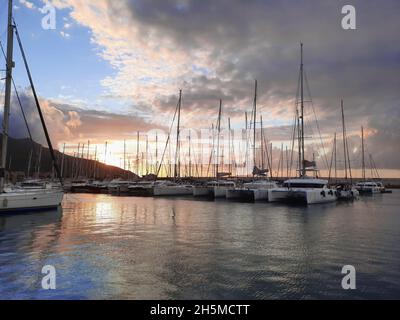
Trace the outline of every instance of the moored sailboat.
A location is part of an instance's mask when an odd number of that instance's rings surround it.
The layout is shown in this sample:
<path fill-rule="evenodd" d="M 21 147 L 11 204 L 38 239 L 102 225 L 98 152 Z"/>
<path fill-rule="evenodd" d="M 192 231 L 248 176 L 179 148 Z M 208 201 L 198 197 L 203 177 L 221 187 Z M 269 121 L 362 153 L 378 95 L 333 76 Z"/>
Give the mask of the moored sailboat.
<path fill-rule="evenodd" d="M 13 18 L 13 0 L 8 0 L 8 28 L 6 62 L 6 74 L 5 97 L 3 123 L 2 152 L 0 162 L 0 213 L 7 213 L 23 211 L 32 211 L 57 208 L 61 205 L 64 193 L 62 187 L 63 183 L 61 174 L 55 158 L 54 151 L 41 109 L 27 61 L 18 30 Z M 60 186 L 50 184 L 23 186 L 18 187 L 14 186 L 5 187 L 6 165 L 8 146 L 9 124 L 11 100 L 11 88 L 13 81 L 12 70 L 14 67 L 13 55 L 14 31 L 16 36 L 35 100 L 36 105 L 46 138 L 51 156 L 54 168 L 60 180 Z"/>
<path fill-rule="evenodd" d="M 300 76 L 301 98 L 301 114 L 299 118 L 298 136 L 299 140 L 299 177 L 285 181 L 282 187 L 269 190 L 268 200 L 271 202 L 291 202 L 307 204 L 317 204 L 337 201 L 337 195 L 336 191 L 328 186 L 329 181 L 307 176 L 307 172 L 313 172 L 314 174 L 318 172 L 315 161 L 309 161 L 305 159 L 305 149 L 304 98 L 304 75 L 303 52 L 303 44 L 301 44 L 301 59 Z"/>
<path fill-rule="evenodd" d="M 257 117 L 257 109 L 258 87 L 258 83 L 256 79 L 255 84 L 255 91 L 253 109 L 253 160 L 254 164 L 253 171 L 253 175 L 254 181 L 249 183 L 245 183 L 242 187 L 231 188 L 226 191 L 226 198 L 230 200 L 245 201 L 250 201 L 248 202 L 257 201 L 268 200 L 268 190 L 277 187 L 276 182 L 272 181 L 266 177 L 269 171 L 268 169 L 264 169 L 264 161 L 261 162 L 262 169 L 258 168 L 256 151 L 257 133 L 256 123 Z M 261 119 L 261 154 L 263 159 L 263 131 L 262 116 Z M 258 180 L 261 176 L 262 180 Z M 246 125 L 246 131 L 247 129 L 247 123 Z"/>

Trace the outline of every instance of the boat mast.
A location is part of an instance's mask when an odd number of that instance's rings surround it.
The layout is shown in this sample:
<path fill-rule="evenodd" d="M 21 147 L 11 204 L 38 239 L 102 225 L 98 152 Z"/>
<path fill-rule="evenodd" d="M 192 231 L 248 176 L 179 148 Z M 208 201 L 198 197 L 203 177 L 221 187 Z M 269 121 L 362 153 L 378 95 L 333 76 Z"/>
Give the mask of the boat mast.
<path fill-rule="evenodd" d="M 255 82 L 255 87 L 254 104 L 253 117 L 254 115 L 253 124 L 253 137 L 254 145 L 253 154 L 254 170 L 257 166 L 256 159 L 256 130 L 257 112 L 257 99 L 258 83 L 256 79 Z M 255 173 L 256 173 L 253 169 L 253 177 L 255 177 Z"/>
<path fill-rule="evenodd" d="M 345 126 L 344 109 L 344 103 L 342 99 L 341 102 L 341 107 L 342 119 L 343 137 L 344 158 L 345 168 L 345 178 L 346 182 L 348 178 L 348 173 L 347 154 L 347 145 L 346 130 Z"/>
<path fill-rule="evenodd" d="M 249 130 L 248 119 L 248 114 L 249 113 L 245 112 L 245 130 L 246 148 L 245 158 L 244 175 L 249 176 L 248 171 L 249 149 L 249 135 L 248 128 Z"/>
<path fill-rule="evenodd" d="M 138 178 L 140 175 L 139 161 L 140 153 L 140 133 L 138 130 L 137 135 L 137 139 L 136 143 L 137 147 L 136 154 L 136 171 Z"/>
<path fill-rule="evenodd" d="M 303 178 L 306 174 L 305 163 L 305 147 L 304 138 L 305 140 L 304 133 L 304 74 L 303 53 L 303 43 L 301 43 L 301 117 L 300 115 L 301 123 L 301 165 L 300 163 L 301 171 L 301 175 Z"/>
<path fill-rule="evenodd" d="M 361 128 L 362 147 L 362 177 L 365 182 L 366 179 L 366 174 L 365 157 L 365 153 L 364 136 L 364 127 Z"/>
<path fill-rule="evenodd" d="M 264 170 L 265 166 L 264 152 L 263 141 L 264 137 L 263 126 L 263 118 L 264 117 L 260 116 L 261 130 L 261 169 Z"/>
<path fill-rule="evenodd" d="M 180 137 L 180 125 L 182 98 L 182 91 L 181 89 L 179 94 L 178 113 L 178 117 L 177 132 L 176 149 L 176 153 L 175 158 L 176 156 L 175 163 L 175 179 L 179 178 L 180 176 L 180 141 L 179 143 Z"/>
<path fill-rule="evenodd" d="M 156 132 L 156 149 L 155 153 L 156 161 L 156 167 L 155 169 L 156 171 L 155 172 L 157 176 L 158 166 L 158 162 L 159 164 L 158 159 L 159 155 L 158 154 L 158 132 Z"/>
<path fill-rule="evenodd" d="M 95 156 L 93 166 L 93 178 L 96 179 L 97 177 L 97 169 L 98 165 L 97 152 L 97 146 L 96 144 L 95 151 Z"/>
<path fill-rule="evenodd" d="M 220 100 L 219 112 L 218 117 L 217 136 L 217 150 L 216 169 L 216 178 L 218 182 L 219 176 L 219 171 L 220 153 L 220 138 L 221 126 L 222 108 L 222 100 Z"/>
<path fill-rule="evenodd" d="M 335 182 L 337 182 L 337 134 L 335 131 L 334 142 L 334 157 L 335 173 Z"/>
<path fill-rule="evenodd" d="M 232 176 L 232 158 L 232 133 L 231 124 L 231 120 L 232 119 L 228 118 L 229 137 L 229 170 L 230 175 Z"/>
<path fill-rule="evenodd" d="M 61 170 L 61 175 L 63 178 L 64 174 L 64 170 L 65 158 L 65 153 L 66 145 L 64 142 L 63 149 L 62 157 Z"/>
<path fill-rule="evenodd" d="M 9 123 L 10 111 L 11 94 L 12 76 L 12 70 L 14 66 L 13 57 L 13 36 L 14 28 L 12 23 L 12 19 L 13 1 L 9 0 L 8 9 L 8 24 L 7 47 L 6 76 L 5 91 L 4 113 L 3 120 L 2 151 L 0 162 L 0 193 L 4 192 L 5 179 L 6 173 L 6 165 L 8 146 Z"/>
<path fill-rule="evenodd" d="M 124 156 L 123 164 L 124 172 L 126 169 L 126 140 L 124 140 L 124 154 L 123 152 Z"/>

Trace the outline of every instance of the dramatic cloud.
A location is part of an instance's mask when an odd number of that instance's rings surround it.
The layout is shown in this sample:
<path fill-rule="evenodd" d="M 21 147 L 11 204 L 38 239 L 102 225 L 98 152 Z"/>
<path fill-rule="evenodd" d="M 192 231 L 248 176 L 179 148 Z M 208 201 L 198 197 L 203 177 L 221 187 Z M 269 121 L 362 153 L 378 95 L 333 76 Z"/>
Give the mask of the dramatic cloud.
<path fill-rule="evenodd" d="M 145 132 L 155 128 L 165 128 L 154 123 L 147 122 L 140 118 L 133 115 L 122 115 L 98 111 L 94 110 L 80 109 L 76 106 L 63 104 L 52 100 L 40 99 L 40 103 L 53 144 L 58 147 L 65 142 L 76 144 L 80 142 L 90 140 L 94 143 L 102 144 L 106 141 L 118 141 L 122 139 L 131 139 L 136 136 L 137 130 Z M 46 145 L 44 133 L 32 94 L 29 90 L 24 90 L 20 89 L 19 94 L 20 98 L 32 136 L 34 140 Z M 27 126 L 24 121 L 20 106 L 15 96 L 12 101 L 10 124 L 10 135 L 15 138 L 24 138 L 28 136 Z"/>

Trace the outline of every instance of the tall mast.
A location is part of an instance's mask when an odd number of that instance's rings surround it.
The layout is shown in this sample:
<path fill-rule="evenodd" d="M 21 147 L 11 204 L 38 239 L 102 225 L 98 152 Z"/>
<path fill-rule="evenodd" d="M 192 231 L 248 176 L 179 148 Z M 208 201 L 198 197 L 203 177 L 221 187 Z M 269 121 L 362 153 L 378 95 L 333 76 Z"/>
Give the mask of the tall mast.
<path fill-rule="evenodd" d="M 124 140 L 124 160 L 123 165 L 125 171 L 126 169 L 126 140 Z"/>
<path fill-rule="evenodd" d="M 96 179 L 97 177 L 97 167 L 98 163 L 97 158 L 97 144 L 95 147 L 95 156 L 93 166 L 93 178 Z"/>
<path fill-rule="evenodd" d="M 192 175 L 192 149 L 191 134 L 191 130 L 189 130 L 189 138 L 188 136 L 189 142 L 189 176 L 191 179 Z"/>
<path fill-rule="evenodd" d="M 248 178 L 248 167 L 249 149 L 248 151 L 249 144 L 248 139 L 249 141 L 249 136 L 248 128 L 249 130 L 248 119 L 248 114 L 249 113 L 245 112 L 245 139 L 246 143 L 245 148 L 246 148 L 245 157 L 244 176 L 245 174 Z"/>
<path fill-rule="evenodd" d="M 64 169 L 65 157 L 65 153 L 66 145 L 64 142 L 63 149 L 62 157 L 61 170 L 61 175 L 63 179 L 64 176 Z"/>
<path fill-rule="evenodd" d="M 182 90 L 180 90 L 179 96 L 178 111 L 178 115 L 177 132 L 176 149 L 176 153 L 175 158 L 176 156 L 175 167 L 175 179 L 180 177 L 180 124 L 181 116 L 182 96 Z"/>
<path fill-rule="evenodd" d="M 139 161 L 140 153 L 140 133 L 138 130 L 137 135 L 137 143 L 136 160 L 136 171 L 138 172 L 136 172 L 139 177 L 140 175 Z"/>
<path fill-rule="evenodd" d="M 335 167 L 334 166 L 335 174 L 335 182 L 337 182 L 337 134 L 335 131 L 334 142 L 334 165 Z"/>
<path fill-rule="evenodd" d="M 218 117 L 217 136 L 217 150 L 216 169 L 216 178 L 218 182 L 219 176 L 219 172 L 220 154 L 220 138 L 221 126 L 222 108 L 222 100 L 220 100 L 219 112 Z"/>
<path fill-rule="evenodd" d="M 85 168 L 86 166 L 86 178 L 89 178 L 90 164 L 90 156 L 91 158 L 90 151 L 90 142 L 88 139 L 88 148 L 87 153 L 86 164 Z"/>
<path fill-rule="evenodd" d="M 366 174 L 365 157 L 365 153 L 364 136 L 364 127 L 362 127 L 361 130 L 362 146 L 362 176 L 363 180 L 366 180 Z"/>
<path fill-rule="evenodd" d="M 253 151 L 254 169 L 257 165 L 256 160 L 256 130 L 257 112 L 257 99 L 258 83 L 256 79 L 255 81 L 255 91 L 254 100 L 254 104 L 253 117 L 254 115 L 253 124 L 253 135 L 254 147 Z M 255 176 L 255 172 L 254 171 L 253 176 Z"/>
<path fill-rule="evenodd" d="M 146 135 L 146 153 L 145 157 L 146 165 L 146 176 L 150 175 L 149 174 L 149 158 L 148 160 L 149 154 L 149 142 L 148 135 Z"/>
<path fill-rule="evenodd" d="M 303 43 L 301 43 L 301 168 L 302 174 L 303 178 L 306 174 L 305 165 L 305 157 L 304 128 L 304 74 L 303 53 Z"/>
<path fill-rule="evenodd" d="M 231 124 L 231 120 L 232 119 L 228 118 L 228 122 L 229 136 L 229 168 L 229 172 L 231 175 L 232 177 L 232 133 Z"/>
<path fill-rule="evenodd" d="M 344 103 L 342 99 L 341 101 L 341 106 L 342 118 L 343 136 L 343 142 L 344 154 L 345 172 L 345 180 L 349 179 L 348 178 L 348 173 L 347 154 L 347 145 L 346 130 L 345 126 L 344 109 Z"/>
<path fill-rule="evenodd" d="M 14 66 L 13 57 L 13 52 L 14 28 L 12 23 L 12 19 L 13 1 L 9 0 L 8 9 L 8 25 L 7 48 L 6 76 L 5 91 L 4 113 L 3 120 L 2 151 L 0 162 L 0 193 L 4 192 L 5 179 L 6 171 L 6 165 L 8 146 L 9 123 L 10 111 L 11 94 L 12 76 L 12 70 Z"/>
<path fill-rule="evenodd" d="M 156 132 L 156 149 L 155 153 L 156 161 L 156 174 L 157 176 L 158 166 L 158 156 L 159 158 L 158 151 L 158 132 Z"/>
<path fill-rule="evenodd" d="M 264 159 L 265 161 L 264 156 L 264 152 L 263 141 L 264 137 L 263 122 L 263 118 L 261 115 L 260 119 L 261 127 L 261 169 L 264 170 L 265 166 Z"/>

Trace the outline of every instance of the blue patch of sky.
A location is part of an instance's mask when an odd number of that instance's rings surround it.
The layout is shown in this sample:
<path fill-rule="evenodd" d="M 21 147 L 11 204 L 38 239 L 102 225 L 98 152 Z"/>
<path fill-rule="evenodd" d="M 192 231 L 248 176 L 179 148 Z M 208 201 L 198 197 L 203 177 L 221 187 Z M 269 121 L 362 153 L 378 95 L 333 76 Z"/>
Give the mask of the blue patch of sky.
<path fill-rule="evenodd" d="M 115 71 L 108 62 L 104 61 L 98 54 L 101 49 L 90 41 L 91 37 L 90 29 L 77 25 L 69 16 L 69 9 L 57 10 L 57 25 L 56 30 L 43 30 L 41 22 L 44 16 L 40 11 L 26 8 L 17 3 L 19 9 L 15 10 L 14 14 L 30 65 L 37 90 L 42 97 L 56 99 L 62 97 L 78 101 L 86 101 L 88 108 L 101 102 L 101 97 L 105 91 L 100 82 L 103 78 L 113 75 Z M 15 57 L 16 67 L 14 71 L 14 78 L 18 85 L 24 87 L 28 85 L 27 78 L 17 44 L 15 44 Z M 5 20 L 1 20 L 0 32 L 4 31 L 6 27 Z M 33 1 L 38 8 L 44 5 L 39 1 Z M 61 32 L 68 34 L 68 38 L 62 36 Z M 70 28 L 63 27 L 67 23 L 71 24 Z M 4 4 L 3 0 L 0 4 Z"/>
<path fill-rule="evenodd" d="M 200 67 L 196 65 L 192 65 L 192 70 L 196 73 L 201 74 L 199 75 L 209 76 L 213 73 L 208 69 L 204 67 Z"/>

